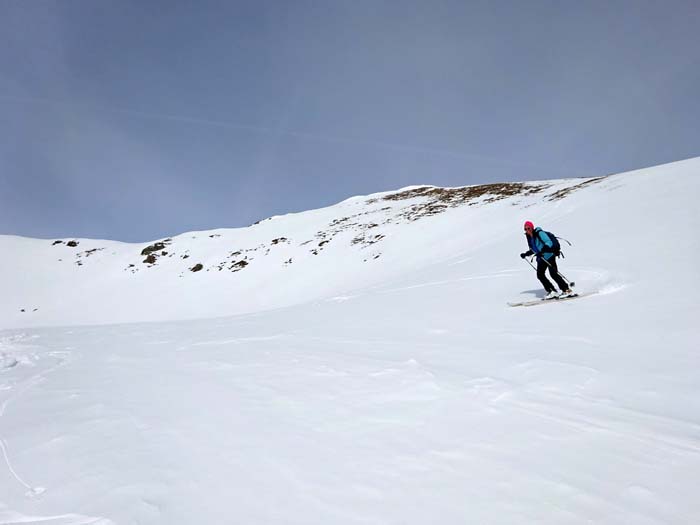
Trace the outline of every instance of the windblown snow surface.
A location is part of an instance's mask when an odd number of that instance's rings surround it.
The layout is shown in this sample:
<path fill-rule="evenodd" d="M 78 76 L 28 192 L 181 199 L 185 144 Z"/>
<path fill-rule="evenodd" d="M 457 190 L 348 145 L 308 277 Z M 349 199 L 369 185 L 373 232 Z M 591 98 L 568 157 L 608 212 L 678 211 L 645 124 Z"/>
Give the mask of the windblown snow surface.
<path fill-rule="evenodd" d="M 699 237 L 700 158 L 598 179 L 548 181 L 466 195 L 424 186 L 349 200 L 328 208 L 269 219 L 248 228 L 190 233 L 139 245 L 83 239 L 42 240 L 0 236 L 0 523 L 61 524 L 584 524 L 692 524 L 700 522 L 700 306 Z M 543 295 L 533 270 L 517 255 L 526 249 L 521 223 L 527 219 L 570 240 L 559 268 L 588 297 L 529 308 L 510 308 L 506 302 Z"/>

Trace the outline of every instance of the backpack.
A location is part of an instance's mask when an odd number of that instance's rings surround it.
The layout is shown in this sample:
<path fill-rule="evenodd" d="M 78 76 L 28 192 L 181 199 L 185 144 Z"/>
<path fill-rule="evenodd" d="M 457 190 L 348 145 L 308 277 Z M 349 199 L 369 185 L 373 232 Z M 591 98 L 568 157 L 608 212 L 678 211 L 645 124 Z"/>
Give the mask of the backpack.
<path fill-rule="evenodd" d="M 538 232 L 538 236 L 541 242 L 546 245 L 540 236 L 540 233 L 545 233 L 549 238 L 552 242 L 552 247 L 547 251 L 551 251 L 555 257 L 560 256 L 564 257 L 561 251 L 561 246 L 557 237 L 553 233 L 546 231 L 540 229 Z"/>

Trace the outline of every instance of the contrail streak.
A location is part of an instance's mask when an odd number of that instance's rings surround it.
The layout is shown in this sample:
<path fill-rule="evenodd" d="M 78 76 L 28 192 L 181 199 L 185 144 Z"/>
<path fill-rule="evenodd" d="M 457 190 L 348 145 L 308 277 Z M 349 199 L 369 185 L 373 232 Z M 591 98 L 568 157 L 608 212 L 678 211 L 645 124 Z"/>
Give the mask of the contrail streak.
<path fill-rule="evenodd" d="M 180 115 L 141 111 L 125 108 L 96 105 L 84 105 L 88 109 L 122 114 L 138 118 L 163 120 L 179 123 L 224 128 L 280 137 L 285 136 L 326 143 L 364 146 L 409 153 L 421 153 L 439 156 L 483 161 L 516 167 L 525 167 L 551 170 L 552 166 L 538 164 L 525 161 L 506 159 L 498 157 L 473 153 L 438 148 L 418 147 L 389 142 L 366 140 L 348 137 L 331 136 L 314 133 L 269 127 L 242 124 L 226 121 Z M 0 94 L 0 99 L 60 106 L 75 106 L 69 102 L 36 97 L 28 97 Z M 569 173 L 582 176 L 591 175 L 579 169 L 566 168 Z"/>

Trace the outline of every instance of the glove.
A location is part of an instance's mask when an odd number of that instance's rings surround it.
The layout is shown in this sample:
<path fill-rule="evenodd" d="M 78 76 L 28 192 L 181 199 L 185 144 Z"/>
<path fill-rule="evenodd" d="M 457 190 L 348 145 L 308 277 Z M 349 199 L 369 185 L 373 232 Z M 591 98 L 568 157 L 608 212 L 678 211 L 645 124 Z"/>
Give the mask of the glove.
<path fill-rule="evenodd" d="M 524 252 L 520 254 L 520 257 L 523 259 L 525 259 L 527 256 L 528 255 L 527 252 Z"/>

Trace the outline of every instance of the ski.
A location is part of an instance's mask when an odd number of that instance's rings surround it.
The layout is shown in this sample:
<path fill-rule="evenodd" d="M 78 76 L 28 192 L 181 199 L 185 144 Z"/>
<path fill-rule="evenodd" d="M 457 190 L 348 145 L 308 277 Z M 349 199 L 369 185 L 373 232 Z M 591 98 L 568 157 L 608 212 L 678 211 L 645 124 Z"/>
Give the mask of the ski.
<path fill-rule="evenodd" d="M 578 293 L 562 298 L 555 298 L 547 300 L 545 299 L 539 299 L 516 302 L 508 302 L 507 305 L 511 307 L 517 307 L 521 306 L 525 307 L 534 306 L 540 305 L 548 303 L 553 303 L 562 302 L 574 299 L 585 297 L 595 294 L 599 292 L 587 292 L 585 293 Z"/>

